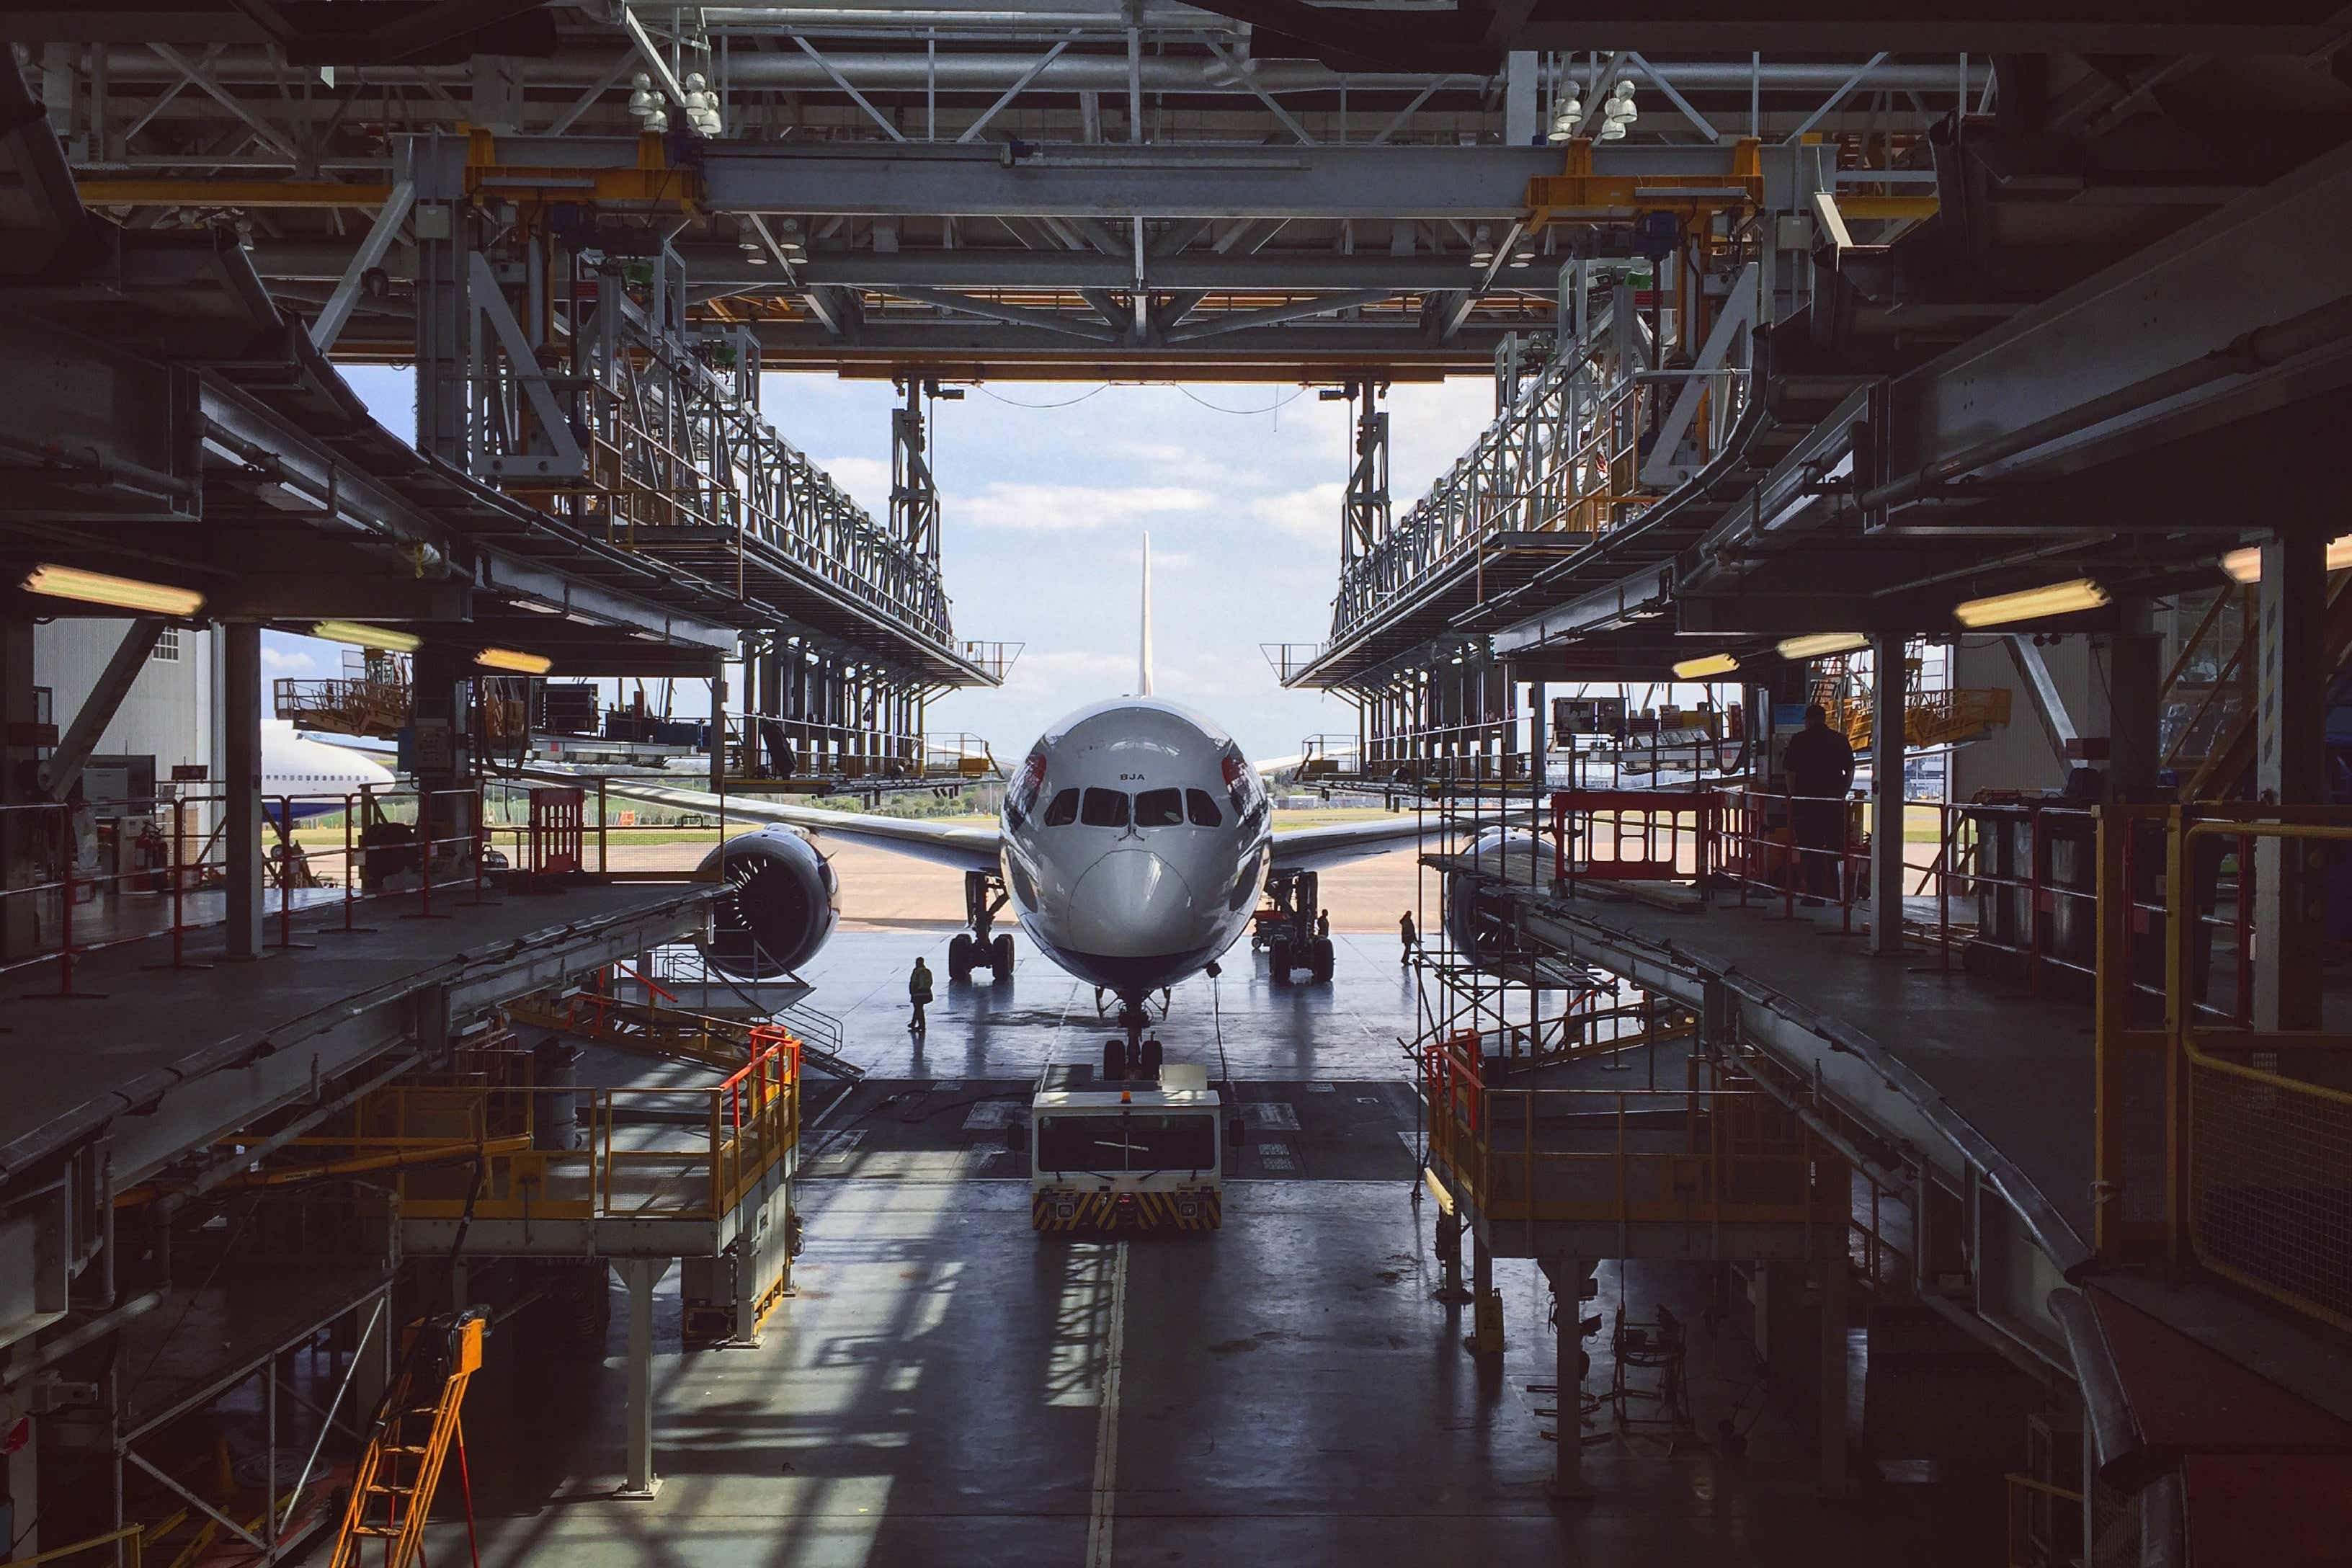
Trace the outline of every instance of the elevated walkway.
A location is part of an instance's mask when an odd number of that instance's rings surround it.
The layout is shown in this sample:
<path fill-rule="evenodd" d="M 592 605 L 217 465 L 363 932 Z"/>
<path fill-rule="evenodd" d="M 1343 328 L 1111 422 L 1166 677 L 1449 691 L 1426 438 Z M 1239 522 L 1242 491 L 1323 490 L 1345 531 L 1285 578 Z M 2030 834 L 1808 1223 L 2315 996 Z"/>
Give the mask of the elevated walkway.
<path fill-rule="evenodd" d="M 476 1150 L 473 1162 L 401 1169 L 396 1176 L 403 1247 L 413 1253 L 576 1258 L 709 1258 L 782 1225 L 799 1145 L 800 1043 L 782 1028 L 763 1027 L 746 1060 L 717 1084 L 694 1087 L 609 1088 L 527 1087 L 465 1080 L 384 1089 L 362 1100 L 352 1150 L 362 1157 L 416 1148 Z"/>
<path fill-rule="evenodd" d="M 472 902 L 443 893 L 427 919 L 415 897 L 385 896 L 368 903 L 368 929 L 343 934 L 340 904 L 292 915 L 293 945 L 243 963 L 226 960 L 219 926 L 185 933 L 184 967 L 171 968 L 171 940 L 163 936 L 88 952 L 77 970 L 73 999 L 28 997 L 33 977 L 18 974 L 5 1010 L 18 1068 L 0 1113 L 0 1216 L 7 1224 L 65 1223 L 77 1237 L 101 1234 L 103 1205 L 180 1159 L 298 1101 L 331 1107 L 373 1073 L 388 1078 L 504 1004 L 698 931 L 707 924 L 713 884 L 573 884 L 559 894 Z M 15 1338 L 55 1319 L 56 1312 L 0 1322 L 0 1334 Z M 103 1146 L 106 1176 L 84 1155 Z M 37 1286 L 65 1288 L 45 1271 Z"/>

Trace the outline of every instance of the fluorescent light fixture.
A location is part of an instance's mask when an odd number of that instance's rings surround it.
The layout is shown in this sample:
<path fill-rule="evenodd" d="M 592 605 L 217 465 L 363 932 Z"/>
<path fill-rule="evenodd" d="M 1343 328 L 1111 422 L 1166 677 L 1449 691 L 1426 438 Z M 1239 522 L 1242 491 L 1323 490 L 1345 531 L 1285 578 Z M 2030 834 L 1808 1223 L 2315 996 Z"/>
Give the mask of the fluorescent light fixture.
<path fill-rule="evenodd" d="M 1978 627 L 2054 616 L 2106 605 L 2112 596 L 2095 580 L 2083 578 L 2042 587 L 1964 602 L 1954 608 L 1955 616 L 1964 626 Z"/>
<path fill-rule="evenodd" d="M 561 616 L 566 613 L 562 607 L 527 597 L 518 597 L 509 601 L 514 608 L 540 615 Z"/>
<path fill-rule="evenodd" d="M 551 660 L 545 657 L 515 650 L 492 647 L 481 649 L 476 656 L 475 661 L 478 666 L 487 668 L 531 675 L 545 675 L 551 668 Z"/>
<path fill-rule="evenodd" d="M 187 617 L 194 616 L 205 604 L 205 595 L 200 592 L 47 563 L 37 566 L 22 582 L 22 588 L 29 593 L 166 616 Z"/>
<path fill-rule="evenodd" d="M 1870 642 L 1865 634 L 1844 632 L 1828 632 L 1790 637 L 1779 642 L 1776 650 L 1782 658 L 1792 660 L 1806 660 L 1865 648 Z"/>
<path fill-rule="evenodd" d="M 1672 667 L 1674 675 L 1681 680 L 1699 680 L 1733 672 L 1738 668 L 1739 659 L 1728 654 L 1718 653 L 1676 663 Z"/>
<path fill-rule="evenodd" d="M 2227 552 L 2220 563 L 2226 574 L 2240 584 L 2257 584 L 2262 578 L 2261 549 L 2255 545 Z M 2325 570 L 2334 572 L 2352 568 L 2352 533 L 2330 541 L 2325 553 Z"/>
<path fill-rule="evenodd" d="M 323 639 L 362 647 L 397 653 L 413 653 L 421 647 L 423 638 L 415 634 L 342 620 L 330 620 L 318 623 L 311 628 L 311 635 Z"/>

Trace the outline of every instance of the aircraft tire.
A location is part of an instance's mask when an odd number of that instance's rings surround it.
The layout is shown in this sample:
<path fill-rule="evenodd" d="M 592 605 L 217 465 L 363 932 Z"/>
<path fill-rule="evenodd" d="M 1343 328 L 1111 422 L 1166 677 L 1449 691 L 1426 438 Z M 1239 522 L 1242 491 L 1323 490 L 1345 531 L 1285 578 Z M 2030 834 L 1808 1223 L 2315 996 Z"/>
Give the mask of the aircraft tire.
<path fill-rule="evenodd" d="M 973 965 L 973 942 L 968 933 L 959 932 L 950 941 L 948 957 L 949 976 L 952 984 L 962 984 L 970 981 Z"/>
<path fill-rule="evenodd" d="M 1108 1082 L 1123 1081 L 1126 1076 L 1124 1042 L 1117 1037 L 1106 1040 L 1103 1052 L 1103 1078 Z"/>
<path fill-rule="evenodd" d="M 989 945 L 989 963 L 993 982 L 1002 984 L 1011 981 L 1014 964 L 1014 947 L 1011 932 L 997 933 Z"/>

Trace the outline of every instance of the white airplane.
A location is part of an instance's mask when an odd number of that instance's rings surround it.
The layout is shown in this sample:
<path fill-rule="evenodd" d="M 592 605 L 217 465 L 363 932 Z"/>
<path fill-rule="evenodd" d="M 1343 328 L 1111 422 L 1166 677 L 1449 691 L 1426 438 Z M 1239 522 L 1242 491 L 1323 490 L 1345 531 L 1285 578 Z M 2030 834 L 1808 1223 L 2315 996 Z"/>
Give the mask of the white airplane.
<path fill-rule="evenodd" d="M 299 735 L 289 721 L 266 720 L 262 725 L 262 793 L 265 819 L 277 822 L 282 797 L 294 797 L 288 805 L 296 822 L 344 810 L 344 798 L 366 787 L 387 790 L 397 783 L 393 770 L 357 751 Z"/>
<path fill-rule="evenodd" d="M 775 825 L 722 844 L 709 859 L 731 883 L 707 952 L 716 965 L 745 978 L 770 978 L 804 963 L 830 934 L 837 916 L 837 876 L 798 829 L 880 847 L 965 870 L 969 929 L 950 943 L 950 979 L 960 983 L 982 965 L 1001 983 L 1012 973 L 1013 937 L 991 927 L 1008 901 L 1020 926 L 1044 954 L 1073 975 L 1118 996 L 1127 1043 L 1107 1047 L 1107 1068 L 1156 1068 L 1157 1042 L 1145 1043 L 1146 998 L 1207 969 L 1247 931 L 1269 870 L 1316 869 L 1385 851 L 1418 834 L 1414 817 L 1271 833 L 1268 801 L 1257 773 L 1227 732 L 1205 716 L 1152 695 L 1148 535 L 1137 694 L 1085 707 L 1046 729 L 1013 777 L 995 829 L 727 798 L 727 816 Z M 699 792 L 613 782 L 610 792 L 697 811 L 714 811 L 718 797 Z M 1298 955 L 1328 979 L 1328 950 Z"/>

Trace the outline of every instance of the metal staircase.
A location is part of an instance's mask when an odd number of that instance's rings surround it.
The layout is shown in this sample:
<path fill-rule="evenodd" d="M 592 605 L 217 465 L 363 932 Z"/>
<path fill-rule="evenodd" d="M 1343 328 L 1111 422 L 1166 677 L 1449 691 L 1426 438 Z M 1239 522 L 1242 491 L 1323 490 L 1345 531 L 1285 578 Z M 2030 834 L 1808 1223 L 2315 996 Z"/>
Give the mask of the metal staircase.
<path fill-rule="evenodd" d="M 699 1063 L 730 1073 L 741 1068 L 761 1047 L 772 1042 L 777 1025 L 712 1016 L 668 1005 L 676 998 L 646 976 L 636 977 L 648 993 L 646 1001 L 625 1000 L 602 992 L 580 991 L 562 996 L 544 992 L 509 1005 L 512 1020 L 623 1048 Z M 805 1009 L 785 1008 L 775 1015 L 801 1042 L 800 1060 L 853 1084 L 863 1079 L 866 1069 L 840 1057 L 838 1027 L 829 1038 L 803 1033 L 793 1015 Z"/>
<path fill-rule="evenodd" d="M 453 1439 L 459 1441 L 459 1411 L 471 1375 L 480 1365 L 486 1318 L 479 1310 L 429 1319 L 414 1329 L 410 1349 L 385 1400 L 383 1416 L 358 1463 L 348 1504 L 331 1562 L 331 1568 L 359 1568 L 368 1542 L 384 1542 L 379 1568 L 406 1568 L 416 1560 L 444 1462 Z"/>

